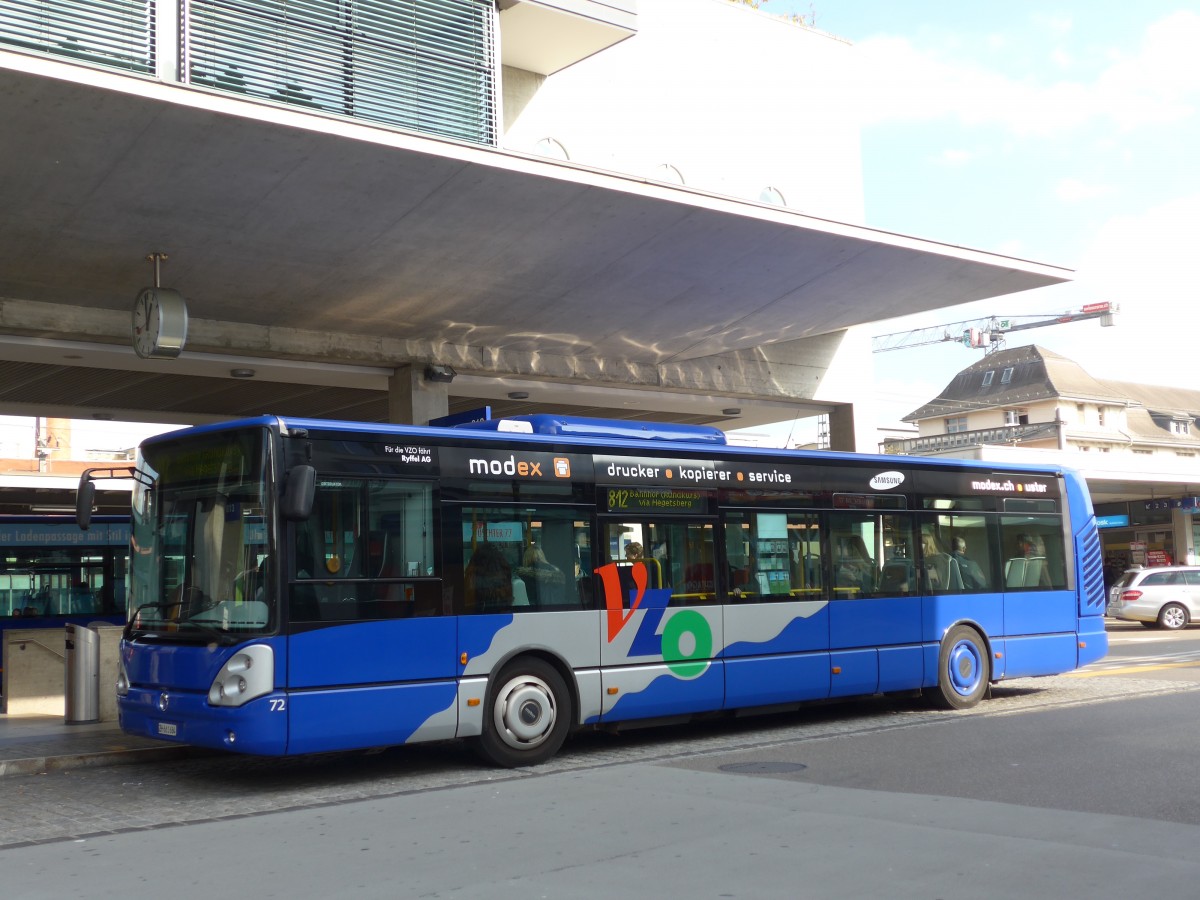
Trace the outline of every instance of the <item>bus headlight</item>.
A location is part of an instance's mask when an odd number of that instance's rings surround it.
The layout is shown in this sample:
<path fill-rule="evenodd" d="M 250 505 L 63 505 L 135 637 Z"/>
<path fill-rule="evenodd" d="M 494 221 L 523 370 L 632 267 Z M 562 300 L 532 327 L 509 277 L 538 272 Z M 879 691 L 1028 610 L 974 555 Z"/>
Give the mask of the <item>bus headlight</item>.
<path fill-rule="evenodd" d="M 224 665 L 214 679 L 208 692 L 208 702 L 213 706 L 236 707 L 256 698 L 269 694 L 274 688 L 273 649 L 266 645 L 251 645 L 237 651 Z"/>

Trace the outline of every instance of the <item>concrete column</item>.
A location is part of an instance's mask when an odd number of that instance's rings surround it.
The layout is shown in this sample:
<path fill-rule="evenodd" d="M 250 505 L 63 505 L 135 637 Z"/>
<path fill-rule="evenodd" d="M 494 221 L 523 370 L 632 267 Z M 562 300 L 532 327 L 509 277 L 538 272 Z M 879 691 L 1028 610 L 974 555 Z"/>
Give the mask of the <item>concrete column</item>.
<path fill-rule="evenodd" d="M 409 365 L 396 368 L 389 381 L 388 418 L 390 423 L 426 425 L 431 419 L 448 415 L 448 384 L 425 381 L 423 375 L 424 365 Z"/>
<path fill-rule="evenodd" d="M 857 427 L 854 404 L 839 404 L 829 410 L 829 439 L 830 449 L 836 451 L 870 453 L 880 452 L 878 446 L 865 444 L 864 439 L 868 441 L 872 432 L 869 428 L 865 435 L 860 435 Z"/>

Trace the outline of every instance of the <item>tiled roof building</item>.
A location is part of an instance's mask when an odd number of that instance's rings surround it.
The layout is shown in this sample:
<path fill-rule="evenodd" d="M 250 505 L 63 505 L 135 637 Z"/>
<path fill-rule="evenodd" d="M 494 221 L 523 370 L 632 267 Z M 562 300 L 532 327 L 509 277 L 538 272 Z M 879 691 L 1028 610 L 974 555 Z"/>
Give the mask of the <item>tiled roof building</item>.
<path fill-rule="evenodd" d="M 939 395 L 903 418 L 919 426 L 919 438 L 886 443 L 887 452 L 917 452 L 972 443 L 1000 443 L 1034 447 L 1160 455 L 1200 456 L 1200 390 L 1097 379 L 1075 362 L 1036 344 L 995 352 L 958 373 Z"/>

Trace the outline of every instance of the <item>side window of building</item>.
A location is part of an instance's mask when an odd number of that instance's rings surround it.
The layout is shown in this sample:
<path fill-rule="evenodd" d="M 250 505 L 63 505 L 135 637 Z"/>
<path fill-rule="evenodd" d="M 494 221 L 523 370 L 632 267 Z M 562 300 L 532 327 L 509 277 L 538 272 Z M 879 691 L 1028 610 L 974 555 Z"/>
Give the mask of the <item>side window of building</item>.
<path fill-rule="evenodd" d="M 833 595 L 835 599 L 851 599 L 879 596 L 903 596 L 917 593 L 920 589 L 912 535 L 913 520 L 911 515 L 902 513 L 876 513 L 864 511 L 837 511 L 829 514 L 829 543 L 833 576 Z"/>
<path fill-rule="evenodd" d="M 815 513 L 759 512 L 728 512 L 724 519 L 724 546 L 729 575 L 729 598 L 731 602 L 763 602 L 803 599 L 821 599 L 825 596 L 819 521 Z"/>

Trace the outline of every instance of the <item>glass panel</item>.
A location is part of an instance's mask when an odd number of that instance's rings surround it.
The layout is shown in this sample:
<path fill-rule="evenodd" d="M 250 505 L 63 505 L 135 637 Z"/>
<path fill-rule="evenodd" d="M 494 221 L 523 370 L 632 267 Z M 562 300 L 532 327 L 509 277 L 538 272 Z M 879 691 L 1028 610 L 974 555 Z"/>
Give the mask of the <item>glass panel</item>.
<path fill-rule="evenodd" d="M 994 573 L 990 549 L 988 519 L 982 516 L 945 513 L 921 518 L 921 534 L 923 589 L 932 593 L 954 593 L 993 590 L 997 582 Z"/>
<path fill-rule="evenodd" d="M 264 586 L 264 560 L 269 556 L 264 504 L 262 431 L 213 434 L 194 441 L 168 441 L 148 447 L 139 468 L 158 482 L 150 490 L 140 486 L 134 496 L 134 553 L 131 565 L 131 616 L 134 629 L 207 633 L 262 631 L 270 626 L 273 604 Z"/>
<path fill-rule="evenodd" d="M 650 520 L 642 520 L 607 522 L 603 525 L 602 564 L 615 563 L 623 586 L 623 597 L 628 595 L 624 582 L 632 582 L 632 570 L 636 563 L 643 564 L 647 572 L 647 587 L 653 589 L 661 588 L 671 590 L 670 606 L 693 605 L 715 602 L 718 590 L 724 590 L 724 578 L 718 583 L 712 523 Z"/>
<path fill-rule="evenodd" d="M 590 607 L 590 584 L 583 569 L 591 563 L 586 551 L 587 519 L 584 511 L 571 507 L 521 505 L 506 507 L 462 507 L 458 533 L 462 576 L 456 589 L 463 611 L 481 613 L 568 610 Z"/>
<path fill-rule="evenodd" d="M 819 599 L 824 596 L 819 520 L 815 513 L 754 512 L 734 512 L 727 515 L 725 525 L 726 556 L 730 571 L 730 590 L 733 600 L 768 601 L 795 599 Z"/>
<path fill-rule="evenodd" d="M 912 542 L 912 516 L 896 514 L 874 514 L 863 512 L 836 512 L 830 514 L 830 544 L 834 579 L 833 590 L 835 599 L 852 599 L 865 596 L 898 596 L 916 593 L 918 588 Z"/>
<path fill-rule="evenodd" d="M 1066 571 L 1061 518 L 1055 517 L 1024 517 L 1004 516 L 1001 525 L 1001 544 L 1004 562 L 1004 585 L 1007 590 L 1031 590 L 1060 589 L 1066 587 Z"/>
<path fill-rule="evenodd" d="M 487 0 L 310 0 L 304 4 L 277 0 L 191 0 L 189 58 L 192 83 L 484 144 L 494 143 L 492 9 Z"/>
<path fill-rule="evenodd" d="M 77 61 L 145 73 L 152 71 L 154 66 L 152 34 L 154 4 L 143 0 L 6 0 L 0 6 L 0 45 L 52 53 Z"/>
<path fill-rule="evenodd" d="M 437 577 L 434 543 L 432 487 L 429 483 L 355 479 L 319 479 L 313 512 L 309 519 L 295 527 L 293 560 L 295 584 L 291 588 L 291 615 L 295 621 L 343 621 L 435 615 L 444 611 Z"/>

